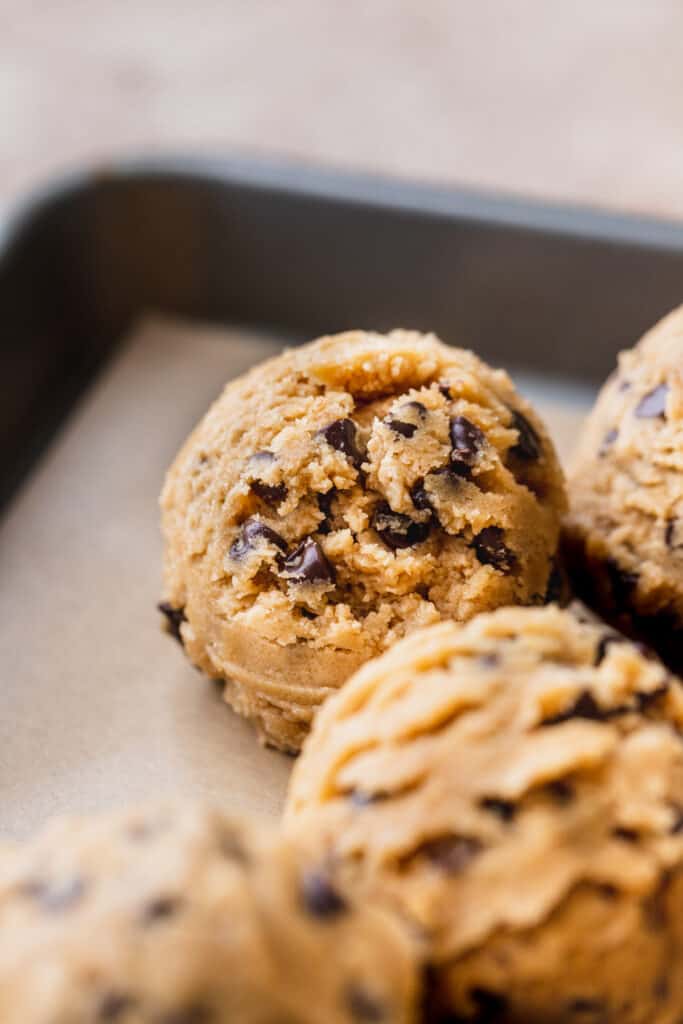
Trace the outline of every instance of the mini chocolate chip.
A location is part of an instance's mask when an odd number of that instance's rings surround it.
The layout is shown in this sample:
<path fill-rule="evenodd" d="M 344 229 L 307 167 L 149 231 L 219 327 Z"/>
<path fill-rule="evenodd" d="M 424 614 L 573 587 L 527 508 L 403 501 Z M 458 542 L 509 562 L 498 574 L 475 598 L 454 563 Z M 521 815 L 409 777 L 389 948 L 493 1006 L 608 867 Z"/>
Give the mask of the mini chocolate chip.
<path fill-rule="evenodd" d="M 263 540 L 277 547 L 281 552 L 286 553 L 287 545 L 283 538 L 274 530 L 260 520 L 254 517 L 249 517 L 242 525 L 240 534 L 230 547 L 229 553 L 231 558 L 238 560 L 243 558 L 257 546 L 259 540 Z"/>
<path fill-rule="evenodd" d="M 552 798 L 560 805 L 568 805 L 575 797 L 575 789 L 569 782 L 563 779 L 557 779 L 547 784 L 546 789 Z"/>
<path fill-rule="evenodd" d="M 283 560 L 281 568 L 281 574 L 292 582 L 301 583 L 329 582 L 334 580 L 334 571 L 319 544 L 311 537 L 307 537 Z"/>
<path fill-rule="evenodd" d="M 302 606 L 299 609 L 301 616 L 309 620 L 314 620 L 319 616 L 314 612 L 307 608 Z"/>
<path fill-rule="evenodd" d="M 666 546 L 670 548 L 674 547 L 674 538 L 677 522 L 676 518 L 669 518 L 666 522 L 664 537 Z"/>
<path fill-rule="evenodd" d="M 416 509 L 423 511 L 433 511 L 433 507 L 430 496 L 424 486 L 424 481 L 422 477 L 413 484 L 410 490 L 411 499 Z"/>
<path fill-rule="evenodd" d="M 372 527 L 388 547 L 393 550 L 410 547 L 424 541 L 430 532 L 430 523 L 416 522 L 406 515 L 394 512 L 387 503 L 382 503 L 376 507 L 372 516 L 371 523 Z"/>
<path fill-rule="evenodd" d="M 603 1001 L 583 997 L 579 997 L 574 999 L 567 1004 L 568 1011 L 573 1014 L 589 1014 L 593 1015 L 598 1014 L 603 1015 L 607 1009 Z"/>
<path fill-rule="evenodd" d="M 448 400 L 452 400 L 452 393 L 450 388 L 448 384 L 444 383 L 439 383 L 438 389 L 443 396 Z"/>
<path fill-rule="evenodd" d="M 509 822 L 513 820 L 515 816 L 517 808 L 514 802 L 496 797 L 485 797 L 480 802 L 481 808 L 494 814 L 505 822 Z"/>
<path fill-rule="evenodd" d="M 619 386 L 618 388 L 619 392 L 625 392 L 631 388 L 631 382 L 627 379 L 623 379 L 619 382 Z"/>
<path fill-rule="evenodd" d="M 397 434 L 405 438 L 411 438 L 415 433 L 418 425 L 390 418 L 384 421 L 387 426 Z"/>
<path fill-rule="evenodd" d="M 484 432 L 464 416 L 456 416 L 450 420 L 450 437 L 452 446 L 451 455 L 451 463 L 456 467 L 465 467 L 468 473 L 475 462 L 477 454 L 485 445 L 486 441 Z"/>
<path fill-rule="evenodd" d="M 165 616 L 167 632 L 182 644 L 183 643 L 180 628 L 181 624 L 188 620 L 185 614 L 184 607 L 175 607 L 167 602 L 161 602 L 157 605 L 157 609 Z"/>
<path fill-rule="evenodd" d="M 345 1002 L 352 1019 L 359 1022 L 378 1022 L 386 1020 L 387 1014 L 385 1006 L 366 990 L 357 985 L 350 985 L 347 989 L 345 995 Z"/>
<path fill-rule="evenodd" d="M 161 920 L 167 919 L 175 915 L 180 908 L 181 902 L 178 897 L 170 896 L 160 896 L 151 901 L 143 908 L 142 919 L 145 924 L 155 923 Z"/>
<path fill-rule="evenodd" d="M 417 424 L 404 421 L 392 414 L 384 420 L 385 424 L 399 435 L 405 438 L 411 438 L 415 433 L 418 428 Z M 414 411 L 422 419 L 426 418 L 427 411 L 426 407 L 419 401 L 410 401 L 400 406 L 397 412 L 406 411 Z"/>
<path fill-rule="evenodd" d="M 158 1020 L 158 1024 L 206 1024 L 211 1020 L 211 1015 L 209 1011 L 205 1006 L 198 1004 L 171 1011 L 161 1016 Z"/>
<path fill-rule="evenodd" d="M 500 656 L 495 652 L 485 652 L 479 656 L 478 660 L 480 665 L 489 668 L 497 667 L 500 663 Z"/>
<path fill-rule="evenodd" d="M 623 841 L 631 843 L 637 843 L 640 837 L 638 831 L 633 829 L 621 826 L 617 826 L 611 831 L 614 837 Z"/>
<path fill-rule="evenodd" d="M 535 461 L 539 459 L 542 450 L 541 441 L 536 431 L 527 418 L 520 411 L 512 410 L 512 419 L 511 426 L 518 432 L 518 442 L 510 450 L 511 454 L 526 461 Z"/>
<path fill-rule="evenodd" d="M 104 995 L 101 1000 L 97 1012 L 97 1020 L 103 1022 L 110 1022 L 119 1020 L 123 1015 L 136 1006 L 136 1001 L 131 995 L 121 992 L 112 991 Z"/>
<path fill-rule="evenodd" d="M 255 480 L 250 483 L 250 490 L 271 507 L 276 506 L 287 498 L 288 491 L 287 486 L 283 483 L 271 485 L 259 480 Z"/>
<path fill-rule="evenodd" d="M 633 591 L 637 584 L 639 579 L 638 573 L 623 569 L 614 559 L 606 559 L 605 566 L 614 598 L 618 605 L 627 604 Z"/>
<path fill-rule="evenodd" d="M 603 721 L 607 716 L 604 710 L 598 705 L 593 696 L 588 690 L 583 690 L 572 705 L 564 711 L 543 720 L 541 724 L 544 726 L 549 726 L 563 723 L 574 718 L 578 718 L 596 721 Z"/>
<path fill-rule="evenodd" d="M 597 645 L 593 663 L 596 668 L 601 664 L 605 657 L 609 646 L 613 644 L 620 644 L 626 642 L 626 638 L 617 633 L 605 633 L 600 638 Z"/>
<path fill-rule="evenodd" d="M 314 917 L 325 920 L 334 918 L 346 912 L 348 908 L 347 902 L 334 886 L 328 876 L 320 872 L 311 871 L 304 874 L 301 881 L 301 898 L 304 906 L 308 913 Z"/>
<path fill-rule="evenodd" d="M 505 534 L 502 528 L 495 526 L 483 528 L 474 538 L 472 544 L 478 559 L 483 565 L 490 565 L 506 574 L 512 572 L 517 562 L 515 555 L 504 543 Z"/>
<path fill-rule="evenodd" d="M 506 1012 L 508 1007 L 508 1001 L 504 995 L 482 987 L 476 987 L 470 990 L 469 995 L 477 1008 L 477 1021 L 481 1024 L 497 1024 Z"/>
<path fill-rule="evenodd" d="M 360 470 L 364 457 L 357 444 L 357 427 L 353 420 L 346 418 L 334 421 L 317 433 L 334 448 L 347 456 L 356 469 Z"/>
<path fill-rule="evenodd" d="M 56 881 L 47 881 L 37 880 L 28 882 L 21 887 L 22 894 L 38 903 L 42 909 L 51 912 L 59 912 L 71 909 L 80 903 L 85 894 L 86 884 L 83 879 L 77 876 L 73 876 L 64 880 Z"/>
<path fill-rule="evenodd" d="M 423 854 L 434 864 L 448 874 L 457 874 L 464 870 L 469 864 L 482 850 L 482 846 L 478 839 L 464 836 L 452 835 L 438 837 L 423 843 L 417 850 L 415 854 Z"/>
<path fill-rule="evenodd" d="M 669 685 L 665 683 L 651 691 L 647 692 L 640 691 L 635 694 L 638 709 L 642 712 L 646 711 L 650 707 L 661 699 L 666 696 L 669 691 Z"/>
<path fill-rule="evenodd" d="M 638 418 L 666 418 L 666 405 L 669 389 L 667 383 L 662 383 L 646 394 L 635 408 L 634 415 Z"/>
<path fill-rule="evenodd" d="M 599 448 L 598 455 L 602 457 L 607 454 L 608 451 L 612 446 L 618 437 L 618 430 L 614 428 L 607 431 Z"/>
<path fill-rule="evenodd" d="M 552 603 L 562 603 L 565 597 L 566 590 L 564 573 L 557 561 L 554 561 L 549 574 L 545 593 L 543 597 L 543 603 L 546 605 Z"/>
<path fill-rule="evenodd" d="M 329 521 L 332 517 L 332 505 L 337 493 L 337 489 L 333 487 L 326 492 L 317 494 L 317 503 L 320 510 L 325 517 L 317 526 L 317 532 L 323 535 L 328 535 L 331 531 L 332 527 Z"/>

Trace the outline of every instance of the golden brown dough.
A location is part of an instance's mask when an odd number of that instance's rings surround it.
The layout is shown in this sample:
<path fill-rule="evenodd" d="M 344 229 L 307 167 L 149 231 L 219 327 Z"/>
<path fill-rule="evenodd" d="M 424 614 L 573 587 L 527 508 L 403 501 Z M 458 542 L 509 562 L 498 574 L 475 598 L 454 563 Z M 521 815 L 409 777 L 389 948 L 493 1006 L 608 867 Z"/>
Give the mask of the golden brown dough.
<path fill-rule="evenodd" d="M 162 497 L 166 587 L 164 611 L 192 661 L 210 675 L 226 681 L 226 699 L 241 713 L 253 719 L 268 743 L 297 751 L 318 705 L 365 661 L 411 630 L 447 616 L 459 620 L 507 603 L 542 602 L 554 583 L 553 562 L 565 500 L 563 479 L 551 441 L 537 415 L 515 391 L 506 373 L 489 368 L 471 353 L 443 345 L 434 336 L 399 330 L 384 336 L 355 330 L 286 352 L 230 383 L 188 440 L 169 471 Z"/>
<path fill-rule="evenodd" d="M 617 633 L 555 608 L 506 608 L 459 626 L 446 622 L 417 632 L 359 671 L 321 711 L 294 771 L 287 808 L 288 829 L 341 863 L 358 886 L 385 899 L 420 926 L 430 946 L 438 1003 L 460 1018 L 516 1024 L 558 1024 L 617 1021 L 621 1024 L 678 1024 L 683 1015 L 683 686 L 667 670 Z"/>

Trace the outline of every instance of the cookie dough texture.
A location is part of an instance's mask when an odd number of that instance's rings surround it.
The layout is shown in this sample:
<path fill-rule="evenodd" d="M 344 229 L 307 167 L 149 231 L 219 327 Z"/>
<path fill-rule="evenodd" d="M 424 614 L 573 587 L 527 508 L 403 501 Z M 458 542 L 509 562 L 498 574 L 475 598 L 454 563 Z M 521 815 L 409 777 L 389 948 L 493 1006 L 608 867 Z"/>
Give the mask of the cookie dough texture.
<path fill-rule="evenodd" d="M 360 670 L 320 712 L 294 771 L 286 818 L 288 830 L 323 846 L 367 892 L 379 893 L 420 926 L 429 943 L 437 1005 L 461 1019 L 520 1024 L 614 1021 L 623 1024 L 675 1024 L 683 1018 L 683 686 L 656 660 L 650 660 L 621 635 L 552 607 L 502 609 L 461 626 L 445 622 L 417 632 Z"/>
<path fill-rule="evenodd" d="M 60 822 L 0 862 L 0 1020 L 5 1024 L 253 1024 L 352 1024 L 377 1021 L 405 1024 L 412 1022 L 417 978 L 412 947 L 397 923 L 382 911 L 354 904 L 321 867 L 304 861 L 296 847 L 251 824 L 207 810 L 176 808 L 123 814 L 98 820 Z"/>
<path fill-rule="evenodd" d="M 571 511 L 566 528 L 567 561 L 579 594 L 619 628 L 650 643 L 675 671 L 683 672 L 683 306 L 664 319 L 633 348 L 620 354 L 617 371 L 607 380 L 583 433 L 571 473 Z"/>
<path fill-rule="evenodd" d="M 505 372 L 492 370 L 471 353 L 443 345 L 433 336 L 398 330 L 385 336 L 357 331 L 326 338 L 278 356 L 229 384 L 183 447 L 168 474 L 162 496 L 166 589 L 165 612 L 192 661 L 211 676 L 226 680 L 226 699 L 241 713 L 255 720 L 264 739 L 279 747 L 297 751 L 318 704 L 365 661 L 414 628 L 448 617 L 460 620 L 503 604 L 542 602 L 554 582 L 553 560 L 565 498 L 562 474 L 543 424 L 516 392 Z"/>

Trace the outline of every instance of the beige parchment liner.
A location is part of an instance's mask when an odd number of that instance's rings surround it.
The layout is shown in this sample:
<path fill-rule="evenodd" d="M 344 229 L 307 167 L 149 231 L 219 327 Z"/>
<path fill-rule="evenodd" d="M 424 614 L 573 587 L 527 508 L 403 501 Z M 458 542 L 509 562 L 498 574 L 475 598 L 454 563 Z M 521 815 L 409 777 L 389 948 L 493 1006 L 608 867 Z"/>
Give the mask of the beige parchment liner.
<path fill-rule="evenodd" d="M 229 810 L 279 814 L 292 760 L 259 746 L 250 726 L 224 706 L 219 688 L 194 671 L 160 626 L 155 606 L 161 592 L 161 552 L 157 498 L 165 470 L 183 439 L 227 380 L 278 350 L 287 339 L 243 329 L 206 327 L 151 317 L 137 327 L 41 461 L 0 525 L 0 834 L 25 835 L 54 813 L 80 813 L 156 797 L 206 797 Z M 572 393 L 515 377 L 547 421 L 561 455 L 566 457 L 592 393 Z"/>

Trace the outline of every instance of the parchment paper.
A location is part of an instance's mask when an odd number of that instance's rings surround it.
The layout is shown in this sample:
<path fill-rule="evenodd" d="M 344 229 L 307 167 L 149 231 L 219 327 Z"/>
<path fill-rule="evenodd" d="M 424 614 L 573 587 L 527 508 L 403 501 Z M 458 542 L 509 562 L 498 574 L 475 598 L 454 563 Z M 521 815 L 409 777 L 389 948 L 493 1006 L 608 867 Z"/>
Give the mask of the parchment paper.
<path fill-rule="evenodd" d="M 235 328 L 210 328 L 153 318 L 135 330 L 45 456 L 0 527 L 0 834 L 23 835 L 55 813 L 80 813 L 157 797 L 204 797 L 235 810 L 250 810 L 273 816 L 280 811 L 292 760 L 258 745 L 251 728 L 222 703 L 220 690 L 188 665 L 179 647 L 161 631 L 155 606 L 161 589 L 157 497 L 165 469 L 183 439 L 228 378 L 281 348 L 284 339 Z M 591 394 L 533 378 L 519 382 L 549 421 L 561 451 L 566 454 Z"/>

